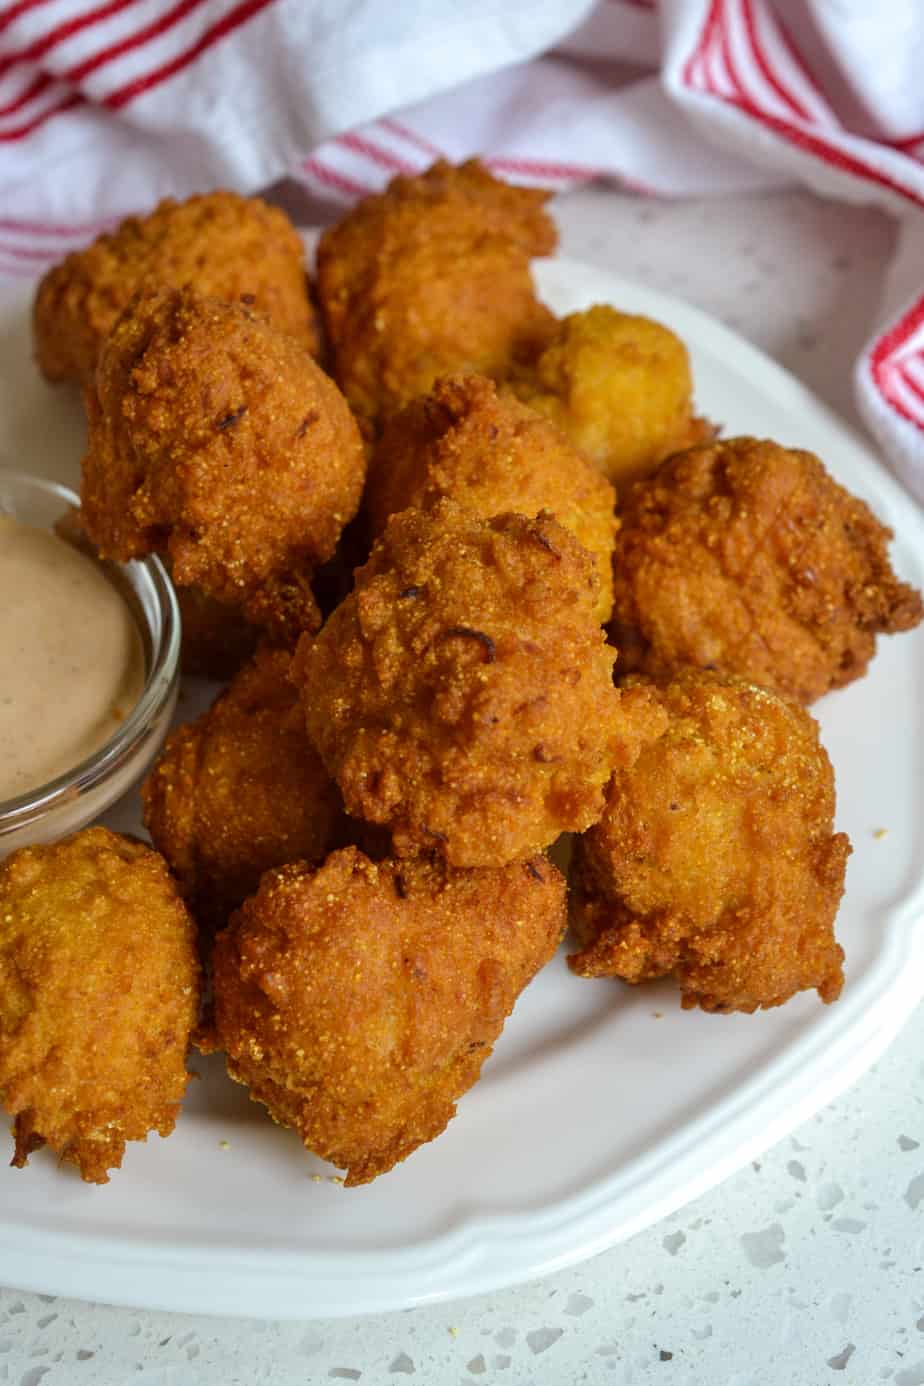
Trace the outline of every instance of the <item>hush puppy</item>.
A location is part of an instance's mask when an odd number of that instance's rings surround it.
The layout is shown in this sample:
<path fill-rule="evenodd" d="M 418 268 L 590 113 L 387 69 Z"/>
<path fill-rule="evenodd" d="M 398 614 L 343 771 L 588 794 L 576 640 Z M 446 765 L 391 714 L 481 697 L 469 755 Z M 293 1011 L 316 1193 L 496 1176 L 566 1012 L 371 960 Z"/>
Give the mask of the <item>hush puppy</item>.
<path fill-rule="evenodd" d="M 398 854 L 436 845 L 452 866 L 498 866 L 542 849 L 564 831 L 584 829 L 597 818 L 620 739 L 620 702 L 611 677 L 613 655 L 598 624 L 599 582 L 594 561 L 570 534 L 545 513 L 532 520 L 509 514 L 482 521 L 447 498 L 428 511 L 409 510 L 392 518 L 365 567 L 358 570 L 354 590 L 333 613 L 316 641 L 301 641 L 292 674 L 302 689 L 308 731 L 353 816 L 390 827 Z"/>
<path fill-rule="evenodd" d="M 364 502 L 374 535 L 383 531 L 390 515 L 410 507 L 427 508 L 449 495 L 483 518 L 511 510 L 530 517 L 546 509 L 596 558 L 601 580 L 598 620 L 608 621 L 612 606 L 611 560 L 616 526 L 614 490 L 597 469 L 563 437 L 553 425 L 511 397 L 499 397 L 493 382 L 479 375 L 440 379 L 429 394 L 412 402 L 389 422 L 373 455 Z"/>
<path fill-rule="evenodd" d="M 232 910 L 257 888 L 263 871 L 298 858 L 317 865 L 329 850 L 342 813 L 339 795 L 307 738 L 295 688 L 289 680 L 290 653 L 263 648 L 239 673 L 206 713 L 172 733 L 163 754 L 142 789 L 145 824 L 154 843 L 169 864 L 196 919 L 205 929 L 223 926 Z"/>
<path fill-rule="evenodd" d="M 602 820 L 577 842 L 572 878 L 572 925 L 583 947 L 568 963 L 582 977 L 613 976 L 634 983 L 672 975 L 682 990 L 682 1005 L 710 1011 L 752 1011 L 781 1004 L 800 990 L 815 988 L 824 1002 L 835 1001 L 841 989 L 843 953 L 834 936 L 833 925 L 843 890 L 848 838 L 832 831 L 835 803 L 834 776 L 813 718 L 802 707 L 735 678 L 688 670 L 653 690 L 667 716 L 663 735 L 643 747 L 634 765 L 613 775 Z"/>
<path fill-rule="evenodd" d="M 532 257 L 552 253 L 558 236 L 543 206 L 550 194 L 499 182 L 475 159 L 456 167 L 440 160 L 421 176 L 394 178 L 383 194 L 365 198 L 339 223 L 321 236 L 317 259 L 318 297 L 334 363 L 334 375 L 370 438 L 381 420 L 430 388 L 437 376 L 465 369 L 503 378 L 517 355 L 531 351 L 549 335 L 555 320 L 536 298 L 529 265 Z"/>
<path fill-rule="evenodd" d="M 94 392 L 88 392 L 89 442 L 83 465 L 82 516 L 87 532 L 103 555 L 123 561 L 154 551 L 168 554 L 176 582 L 240 609 L 247 620 L 270 631 L 279 644 L 319 622 L 309 580 L 314 567 L 332 555 L 341 530 L 358 508 L 365 472 L 365 455 L 356 425 L 340 392 L 299 344 L 244 307 L 203 298 L 185 289 L 141 291 L 109 336 L 102 353 Z"/>
<path fill-rule="evenodd" d="M 740 676 L 807 704 L 864 674 L 875 649 L 876 634 L 908 630 L 922 619 L 922 597 L 893 573 L 886 550 L 892 532 L 879 523 L 866 504 L 837 484 L 813 454 L 750 438 L 735 438 L 699 447 L 667 460 L 652 478 L 633 487 L 624 498 L 615 549 L 613 635 L 621 651 L 619 673 L 635 669 L 659 676 L 684 666 L 713 668 Z"/>
<path fill-rule="evenodd" d="M 605 304 L 566 316 L 558 323 L 556 333 L 535 360 L 515 372 L 510 387 L 524 403 L 548 417 L 615 485 L 620 495 L 625 484 L 649 473 L 667 456 L 713 436 L 713 427 L 694 415 L 692 398 L 693 384 L 687 352 L 683 342 L 668 328 L 649 318 L 622 313 Z"/>
<path fill-rule="evenodd" d="M 20 849 L 0 865 L 0 1101 L 14 1118 L 15 1166 L 24 1167 L 30 1154 L 46 1143 L 60 1158 L 76 1165 L 85 1182 L 108 1183 L 108 1170 L 120 1167 L 127 1140 L 145 1140 L 150 1130 L 166 1137 L 173 1130 L 188 1080 L 185 1058 L 199 1006 L 200 980 L 193 925 L 162 859 L 150 848 L 100 828 L 90 828 L 54 845 Z"/>
<path fill-rule="evenodd" d="M 256 198 L 245 198 L 231 192 L 218 191 L 179 202 L 166 198 L 147 217 L 127 217 L 113 233 L 102 235 L 83 251 L 73 253 L 43 276 L 36 295 L 33 326 L 36 357 L 40 369 L 50 381 L 72 380 L 91 386 L 103 341 L 144 280 L 178 289 L 189 287 L 201 294 L 229 301 L 243 300 L 315 354 L 319 348 L 314 315 L 308 296 L 303 244 L 285 214 Z"/>
<path fill-rule="evenodd" d="M 307 1149 L 347 1170 L 346 1185 L 367 1183 L 440 1134 L 455 1114 L 457 1101 L 475 1083 L 521 991 L 555 951 L 565 924 L 564 879 L 543 856 L 496 870 L 454 871 L 423 859 L 374 863 L 354 847 L 335 852 L 317 872 L 298 862 L 268 874 L 216 942 L 214 966 L 214 1041 L 227 1052 L 228 1071 L 281 1124 L 293 1128 Z"/>

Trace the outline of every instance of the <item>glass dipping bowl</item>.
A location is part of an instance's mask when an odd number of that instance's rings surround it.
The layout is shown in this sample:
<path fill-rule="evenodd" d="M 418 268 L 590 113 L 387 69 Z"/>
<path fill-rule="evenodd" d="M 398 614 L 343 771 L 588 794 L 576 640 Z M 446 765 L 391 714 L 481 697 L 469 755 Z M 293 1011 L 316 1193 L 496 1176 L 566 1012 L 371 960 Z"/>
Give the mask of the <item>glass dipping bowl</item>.
<path fill-rule="evenodd" d="M 0 859 L 23 846 L 49 841 L 73 833 L 100 816 L 142 777 L 161 748 L 175 708 L 179 683 L 180 616 L 171 582 L 157 557 L 121 564 L 100 561 L 100 566 L 122 595 L 133 614 L 141 639 L 145 662 L 145 681 L 140 699 L 114 735 L 93 754 L 58 777 L 15 798 L 0 801 Z M 51 530 L 80 504 L 77 495 L 62 485 L 0 466 L 0 512 L 35 527 Z"/>

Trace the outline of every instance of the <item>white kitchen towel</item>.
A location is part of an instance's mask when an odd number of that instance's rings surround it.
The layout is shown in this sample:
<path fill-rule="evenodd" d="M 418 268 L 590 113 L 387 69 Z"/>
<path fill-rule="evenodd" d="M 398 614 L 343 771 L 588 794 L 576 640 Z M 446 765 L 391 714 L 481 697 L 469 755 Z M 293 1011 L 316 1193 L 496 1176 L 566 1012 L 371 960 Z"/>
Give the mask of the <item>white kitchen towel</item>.
<path fill-rule="evenodd" d="M 883 309 L 855 371 L 859 403 L 870 426 L 908 487 L 924 501 L 924 80 L 924 2 L 908 0 L 600 0 L 417 0 L 388 5 L 369 0 L 149 0 L 18 0 L 0 7 L 0 274 L 34 274 L 126 213 L 149 208 L 158 198 L 221 185 L 254 192 L 283 176 L 295 176 L 324 201 L 347 204 L 402 172 L 419 172 L 440 154 L 455 159 L 478 153 L 501 176 L 563 190 L 602 177 L 643 194 L 700 196 L 800 181 L 825 196 L 881 205 L 903 219 L 902 239 Z"/>

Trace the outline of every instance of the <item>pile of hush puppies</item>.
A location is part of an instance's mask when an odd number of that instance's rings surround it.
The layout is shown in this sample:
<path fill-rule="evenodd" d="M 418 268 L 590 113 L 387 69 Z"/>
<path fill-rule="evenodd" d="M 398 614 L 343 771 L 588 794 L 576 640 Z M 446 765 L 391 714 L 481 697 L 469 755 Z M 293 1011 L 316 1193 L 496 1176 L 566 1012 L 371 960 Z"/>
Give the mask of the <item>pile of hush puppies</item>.
<path fill-rule="evenodd" d="M 441 1133 L 478 1075 L 521 991 L 555 953 L 570 919 L 576 977 L 675 978 L 683 1007 L 752 1012 L 812 988 L 828 1003 L 841 991 L 843 953 L 833 934 L 850 843 L 834 829 L 835 781 L 808 704 L 865 673 L 878 634 L 908 630 L 922 619 L 922 598 L 891 571 L 887 529 L 810 454 L 749 437 L 724 439 L 696 411 L 685 345 L 663 325 L 601 304 L 558 320 L 537 300 L 529 262 L 556 246 L 545 194 L 500 183 L 475 161 L 396 179 L 322 236 L 310 291 L 298 236 L 279 210 L 223 191 L 163 205 L 54 267 L 37 290 L 36 359 L 48 379 L 82 383 L 89 425 L 79 520 L 99 555 L 122 562 L 156 552 L 168 563 L 184 613 L 183 668 L 230 682 L 207 713 L 173 733 L 141 794 L 153 848 L 99 828 L 12 855 L 0 868 L 0 1098 L 14 1120 L 15 1165 L 45 1142 L 90 1181 L 105 1182 L 131 1140 L 172 1130 L 184 1091 L 188 1045 L 226 1053 L 228 1072 L 313 1152 L 345 1170 L 347 1185 L 368 1182 Z M 568 881 L 546 854 L 561 834 L 574 834 Z"/>

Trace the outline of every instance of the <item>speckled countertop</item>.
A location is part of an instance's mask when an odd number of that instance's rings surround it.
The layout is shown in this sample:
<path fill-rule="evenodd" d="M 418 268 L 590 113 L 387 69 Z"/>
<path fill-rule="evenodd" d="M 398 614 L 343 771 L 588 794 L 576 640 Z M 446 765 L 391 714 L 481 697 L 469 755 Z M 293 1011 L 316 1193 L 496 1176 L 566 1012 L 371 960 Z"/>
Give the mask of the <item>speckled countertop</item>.
<path fill-rule="evenodd" d="M 410 1378 L 421 1386 L 617 1383 L 621 1386 L 857 1386 L 924 1386 L 924 1010 L 920 1007 L 885 1057 L 852 1090 L 751 1166 L 680 1212 L 591 1262 L 534 1284 L 458 1303 L 380 1317 L 298 1324 L 216 1319 L 117 1309 L 0 1290 L 0 1381 L 15 1386 L 246 1386 L 345 1381 L 392 1384 Z M 850 389 L 851 362 L 872 325 L 895 228 L 879 213 L 824 203 L 798 192 L 707 203 L 656 203 L 593 189 L 558 203 L 563 251 L 686 298 L 728 323 L 791 369 L 840 412 L 856 422 Z M 0 1267 L 0 1279 L 15 1279 L 15 1267 Z"/>

